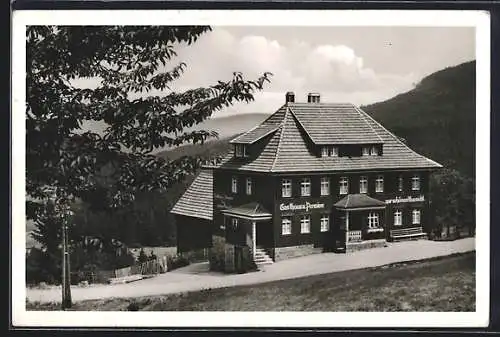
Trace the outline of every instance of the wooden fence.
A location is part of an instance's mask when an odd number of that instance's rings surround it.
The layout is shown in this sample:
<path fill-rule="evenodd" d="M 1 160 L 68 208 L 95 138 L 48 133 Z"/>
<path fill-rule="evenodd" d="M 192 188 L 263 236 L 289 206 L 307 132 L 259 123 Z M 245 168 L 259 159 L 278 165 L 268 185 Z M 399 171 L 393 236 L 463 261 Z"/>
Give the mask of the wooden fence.
<path fill-rule="evenodd" d="M 187 260 L 191 263 L 206 261 L 208 261 L 208 249 L 202 249 L 202 250 L 183 253 L 176 255 L 164 255 L 152 260 L 146 261 L 142 263 L 137 263 L 131 266 L 109 271 L 102 270 L 96 271 L 72 272 L 72 284 L 78 283 L 81 281 L 86 281 L 89 283 L 105 283 L 112 278 L 121 278 L 133 275 L 152 275 L 166 272 L 171 269 L 177 268 L 169 264 L 169 260 L 171 263 L 173 259 L 181 257 Z"/>

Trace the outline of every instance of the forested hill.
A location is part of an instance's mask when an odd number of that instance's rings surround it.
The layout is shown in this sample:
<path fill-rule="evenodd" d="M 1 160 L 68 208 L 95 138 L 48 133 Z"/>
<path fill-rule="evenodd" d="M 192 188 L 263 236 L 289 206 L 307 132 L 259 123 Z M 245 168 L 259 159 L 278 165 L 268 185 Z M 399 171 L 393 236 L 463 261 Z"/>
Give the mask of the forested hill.
<path fill-rule="evenodd" d="M 476 61 L 471 61 L 454 67 L 450 67 L 427 76 L 411 91 L 404 93 L 386 101 L 362 107 L 369 114 L 398 136 L 406 139 L 408 145 L 416 151 L 440 163 L 446 167 L 455 169 L 470 177 L 474 177 L 475 167 L 475 71 Z"/>

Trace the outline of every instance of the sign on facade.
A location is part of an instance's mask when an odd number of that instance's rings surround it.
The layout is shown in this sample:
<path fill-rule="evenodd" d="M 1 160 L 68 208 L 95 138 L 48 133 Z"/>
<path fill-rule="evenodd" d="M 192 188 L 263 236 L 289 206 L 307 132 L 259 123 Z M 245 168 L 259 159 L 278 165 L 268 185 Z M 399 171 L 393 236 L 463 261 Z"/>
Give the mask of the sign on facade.
<path fill-rule="evenodd" d="M 403 198 L 397 197 L 393 199 L 389 199 L 385 200 L 385 203 L 388 204 L 408 203 L 413 202 L 423 202 L 425 199 L 423 195 L 422 195 L 418 197 L 413 197 L 411 196 Z"/>
<path fill-rule="evenodd" d="M 288 211 L 303 210 L 307 212 L 311 209 L 321 209 L 325 208 L 325 204 L 323 203 L 315 203 L 305 202 L 304 204 L 300 204 L 288 203 L 289 204 L 281 203 L 280 206 L 280 211 Z"/>

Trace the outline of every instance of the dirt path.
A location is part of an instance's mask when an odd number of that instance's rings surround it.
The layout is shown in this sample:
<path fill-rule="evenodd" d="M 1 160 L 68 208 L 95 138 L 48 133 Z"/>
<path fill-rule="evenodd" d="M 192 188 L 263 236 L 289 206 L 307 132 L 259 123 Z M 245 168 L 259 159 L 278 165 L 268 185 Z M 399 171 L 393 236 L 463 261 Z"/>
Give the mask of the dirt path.
<path fill-rule="evenodd" d="M 86 288 L 72 287 L 72 301 L 118 297 L 137 297 L 175 293 L 205 289 L 255 284 L 278 280 L 363 268 L 380 266 L 391 263 L 430 258 L 475 250 L 475 241 L 473 237 L 459 240 L 446 242 L 437 242 L 425 240 L 396 243 L 389 244 L 387 248 L 377 248 L 346 254 L 325 253 L 287 260 L 265 266 L 262 271 L 245 274 L 230 275 L 208 272 L 208 263 L 195 264 L 148 279 L 126 284 L 110 285 L 96 285 Z M 26 296 L 29 301 L 50 302 L 59 302 L 61 297 L 61 290 L 57 287 L 49 289 L 26 289 Z"/>

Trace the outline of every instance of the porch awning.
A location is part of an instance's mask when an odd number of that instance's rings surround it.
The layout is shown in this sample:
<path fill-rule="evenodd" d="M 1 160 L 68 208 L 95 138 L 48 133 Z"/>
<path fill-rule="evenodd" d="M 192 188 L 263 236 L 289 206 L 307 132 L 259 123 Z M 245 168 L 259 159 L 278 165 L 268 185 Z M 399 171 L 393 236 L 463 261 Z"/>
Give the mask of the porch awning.
<path fill-rule="evenodd" d="M 263 206 L 256 202 L 245 204 L 240 206 L 232 207 L 228 209 L 222 210 L 222 214 L 250 220 L 267 220 L 272 219 L 272 214 L 267 211 Z"/>
<path fill-rule="evenodd" d="M 347 210 L 361 210 L 378 209 L 382 209 L 386 207 L 385 202 L 370 197 L 365 194 L 348 194 L 348 195 L 333 205 L 338 209 Z"/>

